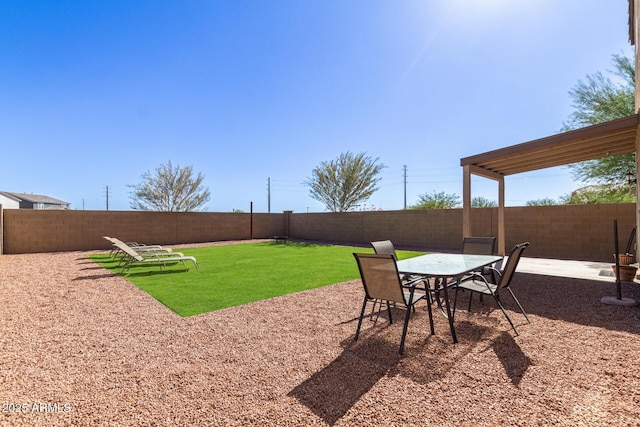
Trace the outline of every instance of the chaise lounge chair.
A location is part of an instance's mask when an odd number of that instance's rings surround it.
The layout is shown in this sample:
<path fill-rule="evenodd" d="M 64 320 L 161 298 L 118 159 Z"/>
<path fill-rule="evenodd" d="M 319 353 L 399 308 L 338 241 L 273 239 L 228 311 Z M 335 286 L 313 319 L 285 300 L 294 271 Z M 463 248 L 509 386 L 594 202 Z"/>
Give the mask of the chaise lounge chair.
<path fill-rule="evenodd" d="M 125 245 L 144 256 L 145 254 L 152 253 L 171 253 L 183 255 L 184 254 L 177 252 L 173 252 L 172 248 L 167 248 L 160 245 L 152 245 L 140 244 L 136 242 L 129 242 L 125 243 L 119 239 L 106 236 L 102 237 L 110 242 L 111 242 L 113 246 L 110 253 L 115 260 L 119 256 L 122 258 L 124 254 L 120 246 Z"/>
<path fill-rule="evenodd" d="M 123 256 L 122 261 L 123 265 L 122 272 L 128 270 L 133 264 L 142 263 L 152 263 L 159 264 L 161 270 L 167 267 L 167 264 L 172 263 L 188 261 L 192 262 L 199 272 L 199 267 L 194 256 L 186 256 L 179 252 L 164 252 L 151 250 L 147 251 L 139 252 L 131 247 L 117 240 L 114 244 L 122 252 Z"/>

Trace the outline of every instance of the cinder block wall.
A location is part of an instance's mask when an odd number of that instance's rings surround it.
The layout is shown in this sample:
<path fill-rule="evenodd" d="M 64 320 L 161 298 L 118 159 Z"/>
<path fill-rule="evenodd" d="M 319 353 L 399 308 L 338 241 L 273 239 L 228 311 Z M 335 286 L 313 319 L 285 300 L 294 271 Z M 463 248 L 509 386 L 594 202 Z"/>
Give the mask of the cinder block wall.
<path fill-rule="evenodd" d="M 605 204 L 522 207 L 506 208 L 505 216 L 507 249 L 521 241 L 529 241 L 533 244 L 527 250 L 527 256 L 567 259 L 602 261 L 613 261 L 614 245 L 613 220 L 618 219 L 619 251 L 624 251 L 631 231 L 635 224 L 635 204 L 630 204 Z M 637 253 L 635 247 L 632 252 Z"/>
<path fill-rule="evenodd" d="M 170 213 L 123 211 L 45 211 L 4 209 L 0 222 L 3 226 L 1 234 L 4 254 L 102 249 L 110 248 L 102 236 L 107 235 L 130 241 L 170 245 L 174 244 L 257 238 L 270 238 L 276 235 L 288 235 L 292 238 L 368 244 L 372 240 L 390 239 L 398 246 L 450 251 L 460 251 L 462 236 L 462 209 L 438 210 L 357 212 L 341 213 L 254 213 L 251 226 L 251 213 Z M 505 215 L 507 250 L 517 243 L 528 241 L 533 245 L 527 250 L 526 256 L 597 261 L 610 261 L 614 250 L 613 237 L 613 219 L 618 220 L 620 250 L 624 251 L 629 234 L 635 223 L 635 204 L 600 204 L 596 205 L 573 205 L 506 208 Z M 472 209 L 472 234 L 476 236 L 497 236 L 497 208 Z"/>
<path fill-rule="evenodd" d="M 532 242 L 526 256 L 597 261 L 610 261 L 614 252 L 613 219 L 618 220 L 620 250 L 624 251 L 628 237 L 635 222 L 635 204 L 600 204 L 596 205 L 571 205 L 505 208 L 506 247 L 507 251 L 516 244 L 526 241 Z M 444 210 L 394 211 L 370 212 L 292 214 L 289 225 L 292 236 L 303 239 L 366 243 L 373 240 L 389 239 L 399 246 L 455 251 L 461 250 L 462 232 L 462 209 Z M 472 234 L 476 236 L 497 236 L 497 208 L 472 209 Z"/>
<path fill-rule="evenodd" d="M 176 213 L 121 211 L 78 211 L 68 210 L 52 211 L 4 209 L 4 253 L 22 253 L 101 249 L 108 248 L 109 244 L 102 236 L 113 236 L 125 241 L 138 241 L 150 244 L 172 244 L 244 239 L 249 239 L 253 232 L 253 238 L 266 238 L 283 233 L 286 224 L 284 214 L 253 214 L 253 228 L 251 224 L 251 213 L 212 213 L 202 212 Z"/>
<path fill-rule="evenodd" d="M 447 249 L 458 249 L 462 233 L 462 209 L 451 209 L 449 210 L 422 210 L 328 213 L 293 214 L 289 224 L 291 236 L 302 239 L 335 241 L 342 242 L 367 242 L 375 240 L 391 240 L 398 245 L 413 247 L 427 247 Z"/>

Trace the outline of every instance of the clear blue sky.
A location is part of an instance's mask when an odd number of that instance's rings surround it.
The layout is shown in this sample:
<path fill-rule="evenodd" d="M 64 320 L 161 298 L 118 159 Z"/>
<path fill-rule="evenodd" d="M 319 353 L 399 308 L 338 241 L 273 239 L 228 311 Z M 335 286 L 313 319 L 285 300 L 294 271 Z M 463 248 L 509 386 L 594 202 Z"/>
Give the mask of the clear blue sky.
<path fill-rule="evenodd" d="M 169 161 L 202 172 L 212 195 L 207 211 L 248 210 L 252 200 L 255 212 L 267 212 L 267 179 L 271 177 L 271 211 L 320 212 L 325 208 L 309 196 L 304 182 L 321 161 L 331 160 L 344 151 L 365 152 L 385 164 L 379 191 L 370 198 L 367 206 L 389 210 L 404 208 L 403 164 L 407 166 L 407 202 L 415 204 L 420 194 L 442 191 L 462 195 L 460 158 L 554 134 L 572 111 L 568 90 L 588 74 L 611 69 L 612 54 L 632 55 L 627 26 L 627 0 L 270 0 L 126 0 L 31 1 L 7 0 L 0 2 L 0 137 L 1 145 L 0 190 L 48 195 L 70 202 L 73 209 L 105 209 L 108 185 L 110 210 L 129 210 L 129 185 L 140 183 L 141 174 Z M 506 177 L 506 205 L 524 205 L 528 200 L 565 195 L 582 185 L 572 180 L 566 167 Z M 474 177 L 472 195 L 497 200 L 497 184 Z"/>

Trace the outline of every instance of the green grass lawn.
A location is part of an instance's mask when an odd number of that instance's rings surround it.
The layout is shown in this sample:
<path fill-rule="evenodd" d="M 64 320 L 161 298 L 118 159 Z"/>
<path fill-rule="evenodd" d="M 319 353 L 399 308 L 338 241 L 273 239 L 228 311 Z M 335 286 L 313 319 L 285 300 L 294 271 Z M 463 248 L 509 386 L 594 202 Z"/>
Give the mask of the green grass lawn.
<path fill-rule="evenodd" d="M 183 249 L 178 250 L 186 255 L 195 256 L 201 271 L 197 271 L 188 260 L 185 265 L 178 263 L 161 272 L 158 265 L 147 265 L 133 266 L 122 276 L 149 294 L 181 316 L 189 316 L 310 289 L 359 278 L 359 274 L 353 252 L 373 253 L 373 249 L 344 246 L 300 243 L 291 242 L 284 244 L 268 242 Z M 107 254 L 96 254 L 88 257 L 120 276 L 120 270 Z M 416 252 L 398 251 L 398 257 L 402 259 L 421 254 Z"/>

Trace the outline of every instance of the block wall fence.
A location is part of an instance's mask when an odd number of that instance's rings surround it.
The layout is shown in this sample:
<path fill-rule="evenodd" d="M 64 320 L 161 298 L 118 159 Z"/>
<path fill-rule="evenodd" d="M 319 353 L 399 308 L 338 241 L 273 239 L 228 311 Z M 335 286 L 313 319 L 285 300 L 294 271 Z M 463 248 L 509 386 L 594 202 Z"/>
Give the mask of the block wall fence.
<path fill-rule="evenodd" d="M 0 208 L 0 253 L 9 254 L 108 249 L 110 244 L 101 237 L 107 235 L 130 241 L 167 245 L 216 241 L 272 238 L 277 235 L 286 235 L 294 239 L 366 244 L 371 241 L 389 239 L 398 247 L 456 252 L 460 250 L 462 237 L 462 209 L 436 210 L 411 210 L 337 213 L 295 213 L 288 211 L 281 213 L 211 213 L 207 212 L 171 213 L 127 211 L 90 211 L 60 210 L 53 211 L 6 209 Z M 596 261 L 610 261 L 614 250 L 613 219 L 618 220 L 620 250 L 624 251 L 628 237 L 635 222 L 635 204 L 597 204 L 524 207 L 510 207 L 505 209 L 506 249 L 524 241 L 532 242 L 525 256 Z M 496 236 L 498 208 L 479 208 L 472 210 L 472 234 L 476 236 Z"/>

